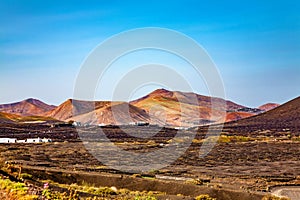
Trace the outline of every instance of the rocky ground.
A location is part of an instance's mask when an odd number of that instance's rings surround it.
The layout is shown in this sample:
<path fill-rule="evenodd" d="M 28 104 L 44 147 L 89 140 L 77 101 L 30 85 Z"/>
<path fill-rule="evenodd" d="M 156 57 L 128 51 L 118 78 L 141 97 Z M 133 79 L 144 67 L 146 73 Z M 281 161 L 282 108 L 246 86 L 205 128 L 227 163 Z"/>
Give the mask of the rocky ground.
<path fill-rule="evenodd" d="M 290 135 L 289 131 L 283 132 L 277 137 L 259 134 L 252 134 L 237 136 L 231 130 L 224 132 L 215 146 L 204 158 L 199 157 L 202 144 L 210 140 L 204 140 L 205 132 L 198 132 L 193 142 L 184 154 L 182 155 L 169 166 L 161 169 L 145 172 L 139 172 L 126 173 L 113 169 L 104 165 L 91 154 L 78 136 L 78 132 L 73 127 L 59 127 L 51 128 L 46 125 L 19 126 L 10 128 L 1 127 L 2 133 L 9 137 L 25 138 L 29 136 L 49 137 L 53 138 L 54 143 L 34 144 L 0 144 L 1 162 L 24 167 L 29 173 L 40 170 L 41 172 L 37 179 L 54 179 L 53 181 L 61 182 L 65 181 L 62 177 L 42 177 L 48 171 L 71 173 L 92 173 L 96 176 L 102 174 L 119 175 L 123 177 L 134 177 L 143 180 L 143 185 L 140 181 L 134 187 L 138 190 L 160 190 L 154 187 L 152 182 L 144 185 L 145 180 L 158 181 L 170 181 L 178 185 L 189 182 L 194 186 L 189 185 L 188 189 L 182 186 L 178 187 L 171 186 L 178 189 L 169 193 L 173 195 L 180 194 L 194 197 L 200 194 L 190 189 L 197 185 L 208 187 L 215 190 L 202 190 L 216 197 L 221 195 L 214 191 L 241 191 L 246 194 L 250 192 L 262 194 L 269 192 L 276 186 L 300 185 L 300 141 L 297 135 Z M 177 134 L 177 130 L 171 129 L 158 130 L 157 127 L 123 127 L 123 130 L 115 127 L 107 127 L 102 130 L 113 144 L 125 151 L 139 153 L 155 152 L 169 146 L 173 137 Z M 100 127 L 87 127 L 79 129 L 79 134 L 92 135 L 98 133 Z M 129 133 L 150 134 L 154 131 L 159 131 L 154 137 L 136 139 Z M 126 157 L 120 158 L 108 153 L 107 157 L 115 161 L 121 160 L 126 163 Z M 99 185 L 107 184 L 113 186 L 121 181 L 99 182 Z M 161 187 L 162 192 L 168 192 L 168 188 Z M 193 135 L 192 131 L 185 131 L 186 135 Z M 95 181 L 86 177 L 79 180 L 85 180 Z M 124 181 L 122 187 L 130 187 Z M 79 179 L 74 178 L 73 181 L 78 182 Z M 95 139 L 102 140 L 102 136 Z M 178 143 L 185 142 L 178 139 Z M 102 142 L 100 146 L 108 143 Z M 104 147 L 109 149 L 109 144 Z"/>

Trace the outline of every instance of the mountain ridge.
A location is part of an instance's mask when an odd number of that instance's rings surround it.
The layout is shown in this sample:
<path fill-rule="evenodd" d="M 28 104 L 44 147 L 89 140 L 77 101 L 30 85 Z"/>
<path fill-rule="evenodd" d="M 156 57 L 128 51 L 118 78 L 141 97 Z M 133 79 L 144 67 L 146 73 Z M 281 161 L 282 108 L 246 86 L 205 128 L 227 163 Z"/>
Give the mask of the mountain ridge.
<path fill-rule="evenodd" d="M 152 123 L 160 125 L 181 126 L 186 126 L 203 125 L 213 123 L 217 123 L 235 121 L 254 116 L 264 111 L 256 108 L 250 108 L 221 98 L 211 97 L 190 92 L 171 91 L 164 89 L 157 89 L 138 99 L 129 102 L 115 101 L 117 102 L 105 101 L 87 101 L 83 100 L 69 99 L 57 106 L 49 105 L 39 100 L 31 98 L 16 103 L 0 105 L 0 112 L 7 111 L 12 114 L 18 114 L 22 116 L 38 115 L 52 118 L 63 121 L 82 121 L 82 123 L 101 124 L 115 124 L 112 113 L 119 116 L 119 120 L 126 124 L 141 121 L 148 123 Z M 272 103 L 263 105 L 265 109 L 270 109 L 278 105 Z M 127 117 L 132 116 L 132 121 Z M 95 116 L 95 120 L 90 118 Z"/>
<path fill-rule="evenodd" d="M 46 112 L 55 108 L 57 106 L 49 105 L 37 99 L 29 98 L 22 101 L 13 103 L 5 104 L 1 104 L 0 107 L 0 112 L 4 112 L 12 114 L 15 114 L 23 116 L 33 116 L 33 115 L 37 116 L 41 115 L 45 112 Z"/>

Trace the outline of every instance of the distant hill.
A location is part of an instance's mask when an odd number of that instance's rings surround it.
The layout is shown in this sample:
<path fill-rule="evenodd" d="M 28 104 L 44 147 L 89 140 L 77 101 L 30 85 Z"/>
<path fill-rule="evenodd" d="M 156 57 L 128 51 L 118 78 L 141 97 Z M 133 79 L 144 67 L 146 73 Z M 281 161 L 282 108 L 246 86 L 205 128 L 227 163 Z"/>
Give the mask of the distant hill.
<path fill-rule="evenodd" d="M 86 101 L 80 100 L 68 99 L 68 100 L 64 102 L 60 105 L 56 107 L 56 108 L 45 113 L 44 112 L 44 116 L 47 116 L 52 117 L 56 119 L 64 121 L 76 116 L 88 113 L 98 109 L 99 108 L 104 107 L 111 104 L 111 102 L 109 101 Z"/>
<path fill-rule="evenodd" d="M 10 104 L 6 104 L 0 105 L 0 112 L 11 114 L 24 117 L 26 116 L 42 116 L 51 119 L 63 121 L 68 121 L 72 120 L 89 124 L 126 124 L 134 122 L 145 122 L 153 124 L 172 126 L 188 126 L 212 124 L 215 123 L 235 121 L 254 116 L 258 114 L 277 106 L 277 104 L 267 104 L 259 108 L 249 108 L 221 98 L 211 97 L 189 92 L 170 91 L 165 89 L 158 89 L 145 96 L 136 100 L 130 102 L 88 101 L 69 99 L 58 106 L 54 106 L 48 105 L 36 99 L 28 99 L 23 101 Z M 3 117 L 2 121 L 11 122 L 16 122 L 21 120 L 10 120 L 14 117 Z M 31 117 L 30 120 L 35 119 Z"/>
<path fill-rule="evenodd" d="M 143 110 L 125 102 L 94 101 L 86 101 L 70 99 L 60 105 L 56 108 L 46 113 L 45 112 L 45 116 L 49 116 L 59 120 L 67 121 L 71 121 L 71 120 L 83 123 L 84 124 L 92 124 L 96 125 L 101 124 L 127 124 L 131 122 L 136 122 L 141 121 L 146 122 L 150 122 L 149 115 Z"/>
<path fill-rule="evenodd" d="M 254 115 L 253 110 L 246 107 L 224 99 L 211 97 L 190 93 L 174 91 L 170 91 L 163 89 L 157 89 L 144 97 L 128 103 L 124 102 L 94 101 L 86 101 L 70 99 L 66 101 L 52 110 L 45 113 L 44 116 L 52 117 L 59 120 L 68 121 L 72 120 L 89 124 L 127 124 L 131 122 L 139 122 L 137 121 L 147 122 L 154 124 L 176 126 L 189 126 L 220 122 L 222 114 L 228 111 L 225 121 L 232 121 L 247 117 Z M 216 114 L 215 119 L 211 119 L 213 111 Z M 212 104 L 211 101 L 214 101 L 214 108 L 211 108 Z M 113 117 L 112 110 L 114 110 L 114 115 Z M 247 111 L 238 111 L 243 109 Z"/>
<path fill-rule="evenodd" d="M 226 124 L 226 127 L 250 127 L 254 127 L 257 129 L 287 129 L 300 130 L 300 97 L 297 98 L 292 100 L 284 104 L 273 109 L 263 113 L 246 119 L 242 119 L 238 121 Z"/>
<path fill-rule="evenodd" d="M 8 113 L 0 112 L 0 122 L 1 124 L 14 123 L 38 123 L 57 122 L 58 120 L 49 117 L 35 116 L 22 116 Z"/>
<path fill-rule="evenodd" d="M 130 124 L 128 123 L 141 122 L 150 123 L 150 118 L 148 114 L 143 110 L 127 103 L 125 102 L 111 102 L 113 103 L 103 104 L 103 106 L 99 107 L 95 110 L 84 114 L 78 115 L 69 119 L 70 120 L 72 120 L 86 124 L 92 124 L 96 125 L 98 124 L 115 125 Z M 158 121 L 154 121 L 155 124 Z"/>
<path fill-rule="evenodd" d="M 264 111 L 268 111 L 273 109 L 279 106 L 280 106 L 280 104 L 274 103 L 268 103 L 263 105 L 257 108 Z"/>
<path fill-rule="evenodd" d="M 2 112 L 19 115 L 24 116 L 39 116 L 46 112 L 55 108 L 55 106 L 51 105 L 49 105 L 39 100 L 30 98 L 31 99 L 22 100 L 24 101 L 8 104 L 4 104 L 0 105 L 0 112 Z"/>
<path fill-rule="evenodd" d="M 196 93 L 188 92 L 171 91 L 164 89 L 158 89 L 139 99 L 129 102 L 133 105 L 146 108 L 153 106 L 153 104 L 163 104 L 161 103 L 165 101 L 168 102 L 178 102 L 180 101 L 182 103 L 194 105 L 198 105 L 202 107 L 211 107 L 211 100 L 213 99 L 216 104 L 216 109 L 235 110 L 243 108 L 245 108 L 245 106 L 239 105 L 233 102 L 224 100 L 224 99 L 213 97 L 206 96 L 197 94 Z M 191 99 L 195 98 L 199 101 L 195 104 Z M 225 103 L 226 107 L 224 108 L 222 107 Z"/>
<path fill-rule="evenodd" d="M 161 121 L 166 120 L 167 124 L 175 125 L 180 126 L 190 126 L 199 124 L 203 124 L 219 122 L 220 119 L 215 119 L 211 120 L 213 110 L 217 115 L 220 115 L 216 118 L 221 117 L 223 112 L 228 112 L 225 121 L 232 121 L 240 119 L 246 117 L 253 116 L 255 113 L 247 112 L 243 112 L 237 111 L 247 107 L 220 98 L 210 97 L 188 92 L 170 91 L 163 89 L 157 89 L 151 93 L 139 99 L 129 102 L 133 105 L 140 108 L 153 115 Z M 214 108 L 211 108 L 212 104 L 211 101 L 215 101 Z M 191 101 L 191 99 L 196 99 L 196 101 Z M 182 110 L 187 111 L 182 113 Z"/>

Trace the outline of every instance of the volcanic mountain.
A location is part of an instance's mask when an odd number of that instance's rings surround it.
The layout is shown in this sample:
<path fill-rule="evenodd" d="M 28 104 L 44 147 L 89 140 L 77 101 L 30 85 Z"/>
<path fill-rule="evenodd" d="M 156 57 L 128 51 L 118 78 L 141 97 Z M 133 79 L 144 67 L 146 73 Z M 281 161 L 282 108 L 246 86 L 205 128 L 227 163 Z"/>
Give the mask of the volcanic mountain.
<path fill-rule="evenodd" d="M 190 92 L 169 91 L 164 89 L 158 89 L 141 98 L 129 103 L 123 102 L 97 101 L 88 101 L 69 99 L 57 107 L 48 105 L 38 100 L 32 99 L 28 99 L 21 102 L 10 104 L 0 105 L 0 111 L 13 114 L 17 114 L 21 116 L 30 116 L 34 115 L 48 117 L 63 121 L 68 121 L 72 120 L 88 124 L 126 124 L 136 122 L 146 122 L 152 124 L 175 126 L 187 126 L 202 125 L 214 123 L 233 121 L 249 117 L 257 114 L 262 111 L 258 109 L 252 109 L 220 98 L 204 96 Z"/>
<path fill-rule="evenodd" d="M 265 104 L 257 108 L 263 111 L 268 111 L 273 109 L 279 106 L 280 106 L 280 104 L 274 103 L 269 103 Z"/>
<path fill-rule="evenodd" d="M 164 89 L 157 89 L 151 93 L 139 99 L 129 102 L 131 104 L 144 110 L 150 114 L 151 118 L 157 118 L 161 121 L 165 121 L 167 124 L 179 126 L 190 126 L 199 124 L 203 124 L 219 122 L 223 121 L 222 116 L 225 116 L 225 121 L 232 121 L 251 116 L 253 116 L 255 113 L 243 111 L 238 111 L 238 110 L 247 108 L 233 102 L 224 100 L 224 99 L 214 97 L 210 97 L 188 92 L 169 91 Z M 211 119 L 213 115 L 216 118 Z M 226 115 L 226 111 L 228 114 Z"/>
<path fill-rule="evenodd" d="M 134 122 L 146 122 L 152 124 L 175 126 L 193 126 L 195 125 L 213 123 L 227 121 L 232 121 L 255 115 L 252 109 L 248 108 L 226 100 L 219 98 L 204 96 L 193 93 L 170 91 L 163 89 L 158 89 L 143 97 L 129 103 L 123 102 L 95 101 L 85 101 L 69 99 L 51 111 L 46 112 L 44 116 L 52 117 L 59 120 L 68 121 L 72 120 L 86 124 L 126 124 Z M 225 116 L 225 120 L 221 118 Z"/>
<path fill-rule="evenodd" d="M 148 114 L 143 110 L 127 103 L 125 102 L 112 102 L 99 107 L 95 110 L 84 114 L 78 115 L 68 120 L 72 120 L 86 124 L 91 124 L 98 125 L 96 124 L 114 125 L 118 125 L 134 123 L 141 122 L 150 123 L 150 118 Z M 154 123 L 158 123 L 155 118 Z"/>
<path fill-rule="evenodd" d="M 23 116 L 39 116 L 46 112 L 55 108 L 55 106 L 46 104 L 43 102 L 39 100 L 30 98 L 31 99 L 22 100 L 24 101 L 8 104 L 4 104 L 0 105 L 0 112 L 10 113 L 11 114 L 15 114 Z"/>
<path fill-rule="evenodd" d="M 64 121 L 74 116 L 84 114 L 90 112 L 94 109 L 96 105 L 101 107 L 102 104 L 107 104 L 110 102 L 103 102 L 83 101 L 77 100 L 71 99 L 69 99 L 63 103 L 55 108 L 55 109 L 49 111 L 43 114 L 46 116 L 52 117 L 56 119 Z"/>
<path fill-rule="evenodd" d="M 282 129 L 280 130 L 287 129 L 287 128 L 293 130 L 299 131 L 300 129 L 300 97 L 298 97 L 286 103 L 271 110 L 258 115 L 237 121 L 226 124 L 226 127 L 248 127 L 248 131 L 252 126 L 256 129 Z"/>
<path fill-rule="evenodd" d="M 131 122 L 139 122 L 137 121 L 149 122 L 149 115 L 143 110 L 125 102 L 120 102 L 98 101 L 85 101 L 79 100 L 69 99 L 51 111 L 45 113 L 45 116 L 49 116 L 59 120 L 68 121 L 72 120 L 75 121 L 80 122 L 84 124 L 95 124 L 93 125 L 102 124 L 127 124 Z"/>

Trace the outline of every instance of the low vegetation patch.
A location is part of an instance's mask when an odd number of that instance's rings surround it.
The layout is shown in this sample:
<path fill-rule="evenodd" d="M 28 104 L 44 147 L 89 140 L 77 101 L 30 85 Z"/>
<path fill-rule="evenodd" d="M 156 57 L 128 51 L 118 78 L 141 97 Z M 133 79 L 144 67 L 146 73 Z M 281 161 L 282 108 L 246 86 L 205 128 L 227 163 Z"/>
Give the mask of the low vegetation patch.
<path fill-rule="evenodd" d="M 254 141 L 255 139 L 250 137 L 244 136 L 231 136 L 222 135 L 218 136 L 211 136 L 201 141 L 204 142 L 211 142 L 226 143 L 241 142 L 245 142 Z M 197 140 L 193 140 L 193 142 L 198 143 L 200 142 Z"/>
<path fill-rule="evenodd" d="M 272 195 L 266 195 L 265 198 L 264 196 L 262 200 L 290 200 L 290 198 L 283 197 L 279 197 Z"/>
<path fill-rule="evenodd" d="M 216 198 L 213 198 L 211 197 L 207 194 L 203 194 L 198 196 L 194 199 L 199 200 L 216 200 Z"/>
<path fill-rule="evenodd" d="M 143 192 L 137 191 L 132 191 L 125 189 L 118 189 L 114 187 L 95 187 L 94 185 L 90 185 L 86 183 L 83 183 L 83 185 L 72 184 L 70 185 L 60 184 L 52 182 L 51 184 L 58 186 L 62 188 L 68 188 L 68 190 L 73 191 L 80 192 L 82 192 L 92 194 L 96 196 L 92 198 L 89 199 L 93 200 L 104 199 L 102 198 L 109 199 L 118 199 L 139 200 L 153 200 L 157 199 L 155 195 L 163 195 L 165 194 L 160 192 L 144 191 Z M 75 200 L 78 196 L 78 195 L 73 197 L 69 200 Z M 58 194 L 53 194 L 53 193 L 50 195 L 55 195 L 59 197 Z"/>
<path fill-rule="evenodd" d="M 37 200 L 38 198 L 38 196 L 34 195 L 29 195 L 28 193 L 28 189 L 24 183 L 14 182 L 8 179 L 6 179 L 0 178 L 0 197 L 2 200 L 4 196 L 5 198 L 3 199 L 12 200 Z"/>

